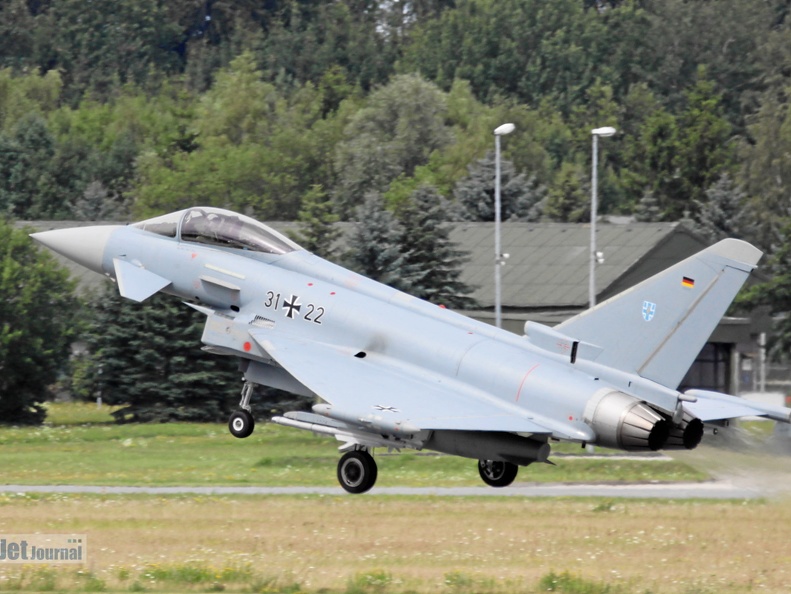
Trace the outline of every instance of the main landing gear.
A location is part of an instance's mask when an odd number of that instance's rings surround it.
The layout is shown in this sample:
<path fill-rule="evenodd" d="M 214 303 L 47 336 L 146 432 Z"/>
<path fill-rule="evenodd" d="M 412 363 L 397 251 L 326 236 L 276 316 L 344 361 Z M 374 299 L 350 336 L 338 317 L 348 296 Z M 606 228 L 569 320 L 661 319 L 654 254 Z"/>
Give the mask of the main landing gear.
<path fill-rule="evenodd" d="M 230 415 L 228 427 L 230 432 L 234 437 L 241 438 L 245 438 L 252 434 L 255 426 L 255 422 L 251 410 L 249 402 L 254 390 L 255 384 L 246 382 L 242 390 L 242 397 L 240 403 L 240 410 L 235 411 Z"/>
<path fill-rule="evenodd" d="M 478 466 L 479 474 L 484 482 L 489 486 L 498 488 L 509 486 L 516 478 L 518 471 L 518 466 L 512 463 L 500 461 L 486 460 L 478 460 Z"/>
<path fill-rule="evenodd" d="M 374 485 L 376 481 L 378 472 L 376 463 L 370 453 L 365 448 L 348 452 L 340 459 L 337 469 L 337 477 L 343 489 L 350 493 L 355 494 L 363 493 L 371 489 Z"/>
<path fill-rule="evenodd" d="M 345 453 L 340 460 L 337 467 L 337 478 L 342 488 L 352 494 L 360 494 L 368 491 L 373 487 L 377 479 L 378 472 L 376 462 L 367 449 L 358 449 Z M 518 472 L 518 466 L 508 462 L 488 460 L 478 460 L 479 473 L 482 479 L 487 485 L 498 488 L 508 486 L 514 482 Z"/>

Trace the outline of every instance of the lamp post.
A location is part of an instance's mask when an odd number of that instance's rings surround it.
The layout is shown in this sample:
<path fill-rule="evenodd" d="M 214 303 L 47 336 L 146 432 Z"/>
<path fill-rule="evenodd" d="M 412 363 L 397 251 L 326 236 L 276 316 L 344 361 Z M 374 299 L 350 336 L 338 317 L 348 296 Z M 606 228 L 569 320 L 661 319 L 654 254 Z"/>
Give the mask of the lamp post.
<path fill-rule="evenodd" d="M 590 243 L 589 266 L 589 307 L 593 308 L 596 304 L 595 271 L 598 258 L 596 247 L 597 193 L 597 183 L 598 137 L 608 137 L 616 134 L 616 129 L 612 127 L 603 127 L 591 130 L 592 138 L 592 178 L 591 201 L 591 224 Z"/>
<path fill-rule="evenodd" d="M 502 328 L 501 283 L 501 266 L 505 263 L 501 249 L 501 237 L 500 233 L 501 215 L 501 195 L 500 180 L 501 176 L 500 163 L 500 137 L 509 134 L 514 131 L 515 127 L 514 123 L 507 123 L 498 127 L 494 130 L 495 140 L 495 166 L 496 170 L 495 175 L 495 323 L 497 328 Z"/>

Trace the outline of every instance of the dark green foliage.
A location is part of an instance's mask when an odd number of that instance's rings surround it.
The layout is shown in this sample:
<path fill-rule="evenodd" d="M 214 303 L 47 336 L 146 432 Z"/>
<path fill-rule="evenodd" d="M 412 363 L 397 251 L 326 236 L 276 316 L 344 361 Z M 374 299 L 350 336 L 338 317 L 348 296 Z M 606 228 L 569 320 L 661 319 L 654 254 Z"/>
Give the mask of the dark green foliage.
<path fill-rule="evenodd" d="M 489 101 L 502 94 L 517 98 L 520 102 L 536 105 L 546 98 L 566 115 L 584 98 L 586 91 L 596 80 L 626 86 L 640 78 L 644 52 L 639 41 L 647 25 L 642 11 L 618 11 L 613 15 L 600 15 L 594 10 L 585 11 L 583 2 L 576 0 L 561 0 L 548 3 L 540 0 L 461 0 L 453 10 L 444 11 L 440 18 L 423 23 L 405 51 L 404 68 L 415 69 L 447 89 L 455 78 L 469 79 L 477 96 Z M 613 60 L 623 66 L 616 77 Z M 612 35 L 608 28 L 616 29 L 619 34 Z"/>
<path fill-rule="evenodd" d="M 661 220 L 661 210 L 653 191 L 648 190 L 640 200 L 634 212 L 635 218 L 638 222 L 657 222 Z"/>
<path fill-rule="evenodd" d="M 458 279 L 466 256 L 457 250 L 449 238 L 449 230 L 446 223 L 449 207 L 435 189 L 429 186 L 421 186 L 412 195 L 397 217 L 387 210 L 381 197 L 372 193 L 357 210 L 357 221 L 349 240 L 349 250 L 346 255 L 346 263 L 357 272 L 402 291 L 437 304 L 460 308 L 473 306 L 473 302 L 467 295 L 472 291 Z"/>
<path fill-rule="evenodd" d="M 711 81 L 706 78 L 705 68 L 699 68 L 697 82 L 686 94 L 687 105 L 680 115 L 679 120 L 677 152 L 675 156 L 676 175 L 680 181 L 680 193 L 669 206 L 669 213 L 671 220 L 679 217 L 697 200 L 703 200 L 705 192 L 720 176 L 730 171 L 733 165 L 735 156 L 734 147 L 729 141 L 733 133 L 732 127 L 724 117 L 722 106 L 722 98 Z"/>
<path fill-rule="evenodd" d="M 44 43 L 50 61 L 46 68 L 60 68 L 66 75 L 67 98 L 79 99 L 86 90 L 96 97 L 109 97 L 124 83 L 145 83 L 152 71 L 169 72 L 177 70 L 179 66 L 178 54 L 174 50 L 183 37 L 178 23 L 167 19 L 167 3 L 160 0 L 135 0 L 131 2 L 116 2 L 112 0 L 93 0 L 89 11 L 82 0 L 59 0 L 51 3 L 48 10 L 36 19 L 41 30 L 50 36 Z"/>
<path fill-rule="evenodd" d="M 291 237 L 307 250 L 321 257 L 331 259 L 335 253 L 335 244 L 340 235 L 340 230 L 333 224 L 339 221 L 339 217 L 332 211 L 332 203 L 321 186 L 316 185 L 305 196 L 302 201 L 302 207 L 298 215 L 298 220 L 300 224 L 300 230 Z"/>
<path fill-rule="evenodd" d="M 0 250 L 0 422 L 16 424 L 41 423 L 46 411 L 40 406 L 50 394 L 48 389 L 65 369 L 76 324 L 79 319 L 79 306 L 73 295 L 73 283 L 65 270 L 56 265 L 50 256 L 38 250 L 25 231 L 14 229 L 8 222 L 0 221 L 0 236 L 3 240 Z"/>
<path fill-rule="evenodd" d="M 284 8 L 272 21 L 260 51 L 262 62 L 271 74 L 290 81 L 318 83 L 331 67 L 340 67 L 350 82 L 367 90 L 379 84 L 384 84 L 393 71 L 398 49 L 399 36 L 386 34 L 381 25 L 387 18 L 387 3 L 365 1 L 361 2 L 326 2 L 284 3 Z"/>
<path fill-rule="evenodd" d="M 37 218 L 51 218 L 60 209 L 57 201 L 56 182 L 53 177 L 53 159 L 55 152 L 55 142 L 47 127 L 46 123 L 39 115 L 31 113 L 22 118 L 17 124 L 11 137 L 0 134 L 0 207 L 11 216 Z"/>
<path fill-rule="evenodd" d="M 0 68 L 10 67 L 17 69 L 21 69 L 34 60 L 36 42 L 35 38 L 36 32 L 35 21 L 33 16 L 28 8 L 26 0 L 3 0 L 0 4 Z"/>
<path fill-rule="evenodd" d="M 415 75 L 402 75 L 394 78 L 388 85 L 377 90 L 369 97 L 366 106 L 354 115 L 344 131 L 344 138 L 337 148 L 336 164 L 339 178 L 335 198 L 341 216 L 348 217 L 364 195 L 369 192 L 384 193 L 390 183 L 400 175 L 411 177 L 419 166 L 426 165 L 432 152 L 440 150 L 452 141 L 451 130 L 444 124 L 447 113 L 446 96 L 433 84 Z"/>
<path fill-rule="evenodd" d="M 457 202 L 456 215 L 460 220 L 483 221 L 495 221 L 495 179 L 496 168 L 494 152 L 489 151 L 485 157 L 476 161 L 468 167 L 469 175 L 457 183 L 453 193 Z M 540 204 L 544 197 L 545 188 L 538 186 L 533 178 L 528 179 L 524 173 L 517 173 L 511 162 L 501 158 L 501 220 L 538 220 L 541 215 Z"/>
<path fill-rule="evenodd" d="M 397 208 L 418 186 L 429 182 L 447 199 L 466 168 L 491 147 L 491 129 L 508 120 L 517 123 L 507 158 L 533 189 L 531 209 L 551 194 L 550 218 L 562 220 L 585 218 L 577 178 L 590 160 L 590 128 L 613 124 L 620 133 L 601 147 L 601 213 L 631 214 L 648 191 L 655 197 L 659 220 L 675 220 L 705 201 L 705 192 L 724 172 L 745 188 L 751 201 L 773 205 L 787 195 L 785 177 L 773 175 L 784 160 L 783 142 L 791 26 L 773 3 L 724 1 L 592 2 L 573 0 L 476 0 L 409 2 L 208 2 L 132 0 L 120 4 L 98 0 L 87 13 L 77 0 L 45 2 L 0 1 L 0 6 L 0 74 L 0 206 L 20 217 L 85 218 L 129 211 L 144 217 L 198 203 L 230 207 L 264 218 L 295 220 L 312 185 L 322 185 L 342 219 L 349 219 L 368 191 L 381 192 L 390 208 Z M 776 231 L 773 218 L 757 207 L 767 237 Z M 464 216 L 488 220 L 475 206 Z M 535 219 L 538 208 L 518 215 Z"/>
<path fill-rule="evenodd" d="M 718 181 L 706 190 L 705 200 L 697 202 L 695 230 L 712 243 L 728 237 L 743 239 L 750 239 L 754 236 L 755 232 L 751 225 L 752 214 L 745 194 L 741 187 L 736 186 L 730 176 L 724 174 Z"/>
<path fill-rule="evenodd" d="M 559 222 L 571 222 L 576 223 L 590 220 L 591 214 L 590 204 L 591 204 L 590 184 L 586 171 L 576 164 L 567 162 L 562 165 L 555 183 L 549 193 L 542 212 L 546 218 Z"/>
<path fill-rule="evenodd" d="M 411 196 L 410 201 L 402 210 L 399 217 L 402 228 L 400 242 L 403 259 L 404 274 L 408 280 L 410 294 L 439 305 L 456 308 L 470 308 L 475 304 L 469 296 L 472 290 L 460 280 L 462 266 L 466 260 L 465 254 L 457 249 L 450 239 L 447 221 L 448 204 L 435 189 L 429 186 L 420 186 Z"/>
<path fill-rule="evenodd" d="M 613 125 L 619 134 L 600 143 L 599 202 L 601 214 L 633 215 L 643 221 L 676 221 L 687 215 L 710 237 L 743 236 L 774 252 L 782 244 L 791 211 L 791 24 L 786 1 L 495 0 L 199 2 L 188 0 L 95 0 L 88 11 L 83 0 L 0 0 L 0 212 L 23 218 L 144 218 L 200 203 L 231 208 L 263 219 L 302 220 L 302 243 L 317 253 L 329 256 L 333 216 L 351 220 L 369 192 L 385 196 L 377 205 L 364 204 L 351 258 L 356 269 L 407 291 L 420 292 L 422 262 L 409 261 L 401 224 L 385 207 L 410 221 L 411 195 L 427 184 L 453 203 L 454 218 L 492 221 L 494 184 L 492 129 L 505 122 L 516 123 L 516 131 L 503 142 L 503 219 L 581 221 L 589 217 L 591 128 Z"/>
<path fill-rule="evenodd" d="M 772 349 L 776 358 L 786 359 L 791 348 L 791 220 L 785 218 L 785 225 L 779 233 L 779 240 L 768 261 L 764 264 L 763 269 L 770 274 L 772 280 L 752 286 L 744 295 L 740 296 L 739 303 L 752 309 L 758 306 L 766 306 L 775 318 L 774 336 L 772 342 Z"/>
<path fill-rule="evenodd" d="M 348 249 L 345 259 L 347 265 L 352 269 L 367 277 L 403 291 L 409 292 L 412 288 L 404 272 L 404 258 L 400 243 L 403 233 L 400 225 L 395 216 L 386 209 L 382 197 L 377 194 L 369 194 L 362 205 L 356 209 L 356 224 L 349 238 Z"/>
<path fill-rule="evenodd" d="M 109 286 L 91 307 L 90 326 L 86 339 L 92 353 L 93 373 L 92 378 L 105 403 L 124 406 L 114 414 L 119 421 L 224 421 L 238 402 L 241 385 L 237 361 L 230 357 L 220 357 L 202 352 L 200 340 L 205 317 L 171 297 L 159 294 L 140 304 L 121 298 L 113 286 Z"/>

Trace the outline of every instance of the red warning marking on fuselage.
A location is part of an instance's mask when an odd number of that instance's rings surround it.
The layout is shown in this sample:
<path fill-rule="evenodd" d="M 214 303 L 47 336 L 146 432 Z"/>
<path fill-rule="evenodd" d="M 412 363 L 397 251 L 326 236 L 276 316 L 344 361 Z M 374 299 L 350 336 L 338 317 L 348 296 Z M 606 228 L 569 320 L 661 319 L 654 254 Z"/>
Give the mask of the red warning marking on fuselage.
<path fill-rule="evenodd" d="M 245 352 L 250 352 L 252 346 L 250 342 L 246 342 L 243 344 L 243 348 Z"/>
<path fill-rule="evenodd" d="M 523 387 L 527 379 L 531 374 L 540 364 L 536 363 L 530 370 L 528 370 L 525 374 L 520 384 L 515 400 L 516 402 L 520 402 L 519 401 Z"/>

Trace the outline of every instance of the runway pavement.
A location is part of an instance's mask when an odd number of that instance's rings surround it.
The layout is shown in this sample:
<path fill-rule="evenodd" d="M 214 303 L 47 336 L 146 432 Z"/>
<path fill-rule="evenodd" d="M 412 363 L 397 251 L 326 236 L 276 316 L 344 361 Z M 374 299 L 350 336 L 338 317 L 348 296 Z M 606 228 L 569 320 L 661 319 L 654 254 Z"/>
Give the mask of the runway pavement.
<path fill-rule="evenodd" d="M 517 483 L 507 488 L 497 489 L 484 486 L 476 487 L 376 487 L 364 496 L 426 496 L 449 497 L 486 496 L 525 497 L 588 497 L 666 499 L 756 499 L 764 496 L 760 491 L 735 485 L 726 481 L 708 481 L 699 483 L 590 484 L 530 483 Z M 339 487 L 259 487 L 253 486 L 217 487 L 159 487 L 54 485 L 48 486 L 0 485 L 0 493 L 6 493 L 125 494 L 177 495 L 184 494 L 209 495 L 349 495 Z"/>

